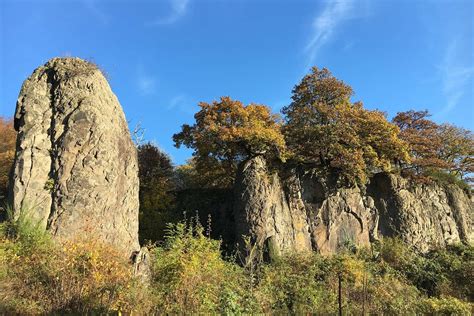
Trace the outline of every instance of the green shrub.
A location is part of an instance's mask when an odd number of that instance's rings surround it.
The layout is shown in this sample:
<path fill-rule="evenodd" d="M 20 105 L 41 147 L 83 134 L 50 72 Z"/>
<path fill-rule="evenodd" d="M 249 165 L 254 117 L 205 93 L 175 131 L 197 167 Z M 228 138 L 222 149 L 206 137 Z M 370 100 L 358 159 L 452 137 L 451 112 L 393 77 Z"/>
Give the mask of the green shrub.
<path fill-rule="evenodd" d="M 339 277 L 341 282 L 341 298 L 342 310 L 344 314 L 413 314 L 418 311 L 418 299 L 420 295 L 417 289 L 404 279 L 388 271 L 380 264 L 365 261 L 352 254 L 347 254 L 324 258 L 317 254 L 285 256 L 273 263 L 264 266 L 261 271 L 260 280 L 257 290 L 259 302 L 266 313 L 273 314 L 337 314 L 338 308 Z"/>
<path fill-rule="evenodd" d="M 155 308 L 157 313 L 162 314 L 213 314 L 217 313 L 232 314 L 240 314 L 246 312 L 255 311 L 255 304 L 243 269 L 233 262 L 223 260 L 221 253 L 221 242 L 217 240 L 212 240 L 204 234 L 204 229 L 196 218 L 189 223 L 181 222 L 170 226 L 163 246 L 156 247 L 152 252 L 154 259 L 152 270 L 152 285 L 155 295 L 157 304 Z"/>
<path fill-rule="evenodd" d="M 435 170 L 428 170 L 426 171 L 426 175 L 437 183 L 444 186 L 447 185 L 456 185 L 460 187 L 462 189 L 467 192 L 471 192 L 472 189 L 469 184 L 458 176 L 443 170 L 433 169 Z"/>
<path fill-rule="evenodd" d="M 315 313 L 330 314 L 337 312 L 337 306 L 335 292 L 327 288 L 325 282 L 330 269 L 330 265 L 328 261 L 320 256 L 312 254 L 295 254 L 289 256 L 283 257 L 270 264 L 266 264 L 262 268 L 257 289 L 258 297 L 263 310 L 267 313 L 272 314 L 311 314 Z"/>
<path fill-rule="evenodd" d="M 33 220 L 31 215 L 33 211 L 32 209 L 26 207 L 22 208 L 14 217 L 13 211 L 11 207 L 6 207 L 7 216 L 7 220 L 0 224 L 0 233 L 3 238 L 15 242 L 12 244 L 16 247 L 15 251 L 20 255 L 27 255 L 31 252 L 40 250 L 45 251 L 51 247 L 52 240 L 50 234 L 45 231 L 41 226 L 41 222 Z"/>
<path fill-rule="evenodd" d="M 444 297 L 442 298 L 426 298 L 421 302 L 420 307 L 420 312 L 426 315 L 472 315 L 473 310 L 474 306 L 472 303 L 464 302 L 458 299 L 450 297 Z"/>
<path fill-rule="evenodd" d="M 449 245 L 445 248 L 435 249 L 425 254 L 421 254 L 417 253 L 400 240 L 396 239 L 385 238 L 381 245 L 380 254 L 380 258 L 393 269 L 408 280 L 420 290 L 428 296 L 452 296 L 462 300 L 474 301 L 474 288 L 471 283 L 474 278 L 474 247 L 470 245 L 456 244 L 458 245 Z"/>
<path fill-rule="evenodd" d="M 451 296 L 463 300 L 474 301 L 474 288 L 472 280 L 474 280 L 474 248 L 470 245 L 457 244 L 448 246 L 444 249 L 437 249 L 430 252 L 425 255 L 425 261 L 426 263 L 424 267 L 425 271 L 431 271 L 431 273 L 439 275 L 440 280 L 436 285 L 430 295 L 447 296 Z"/>

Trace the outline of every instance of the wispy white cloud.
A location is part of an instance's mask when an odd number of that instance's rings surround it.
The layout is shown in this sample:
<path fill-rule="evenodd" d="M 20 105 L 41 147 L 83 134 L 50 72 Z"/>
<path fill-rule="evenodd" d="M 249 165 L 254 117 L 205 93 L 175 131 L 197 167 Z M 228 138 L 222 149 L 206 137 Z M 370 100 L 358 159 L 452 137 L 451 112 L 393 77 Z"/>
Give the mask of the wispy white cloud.
<path fill-rule="evenodd" d="M 174 97 L 170 100 L 169 106 L 168 104 L 168 109 L 172 109 L 183 104 L 184 101 L 185 103 L 186 97 L 183 95 L 179 95 Z"/>
<path fill-rule="evenodd" d="M 439 68 L 441 72 L 442 84 L 442 91 L 446 99 L 446 103 L 438 115 L 447 113 L 454 109 L 461 99 L 469 85 L 469 83 L 472 79 L 474 75 L 474 66 L 465 64 L 460 56 L 461 53 L 458 41 L 456 39 L 451 41 L 451 42 L 447 47 L 443 62 Z"/>
<path fill-rule="evenodd" d="M 151 94 L 155 91 L 156 85 L 156 81 L 154 78 L 146 76 L 140 76 L 137 81 L 139 92 L 143 95 L 147 95 Z"/>
<path fill-rule="evenodd" d="M 313 20 L 311 37 L 304 50 L 308 55 L 308 64 L 312 64 L 317 54 L 323 45 L 325 44 L 333 37 L 336 30 L 342 22 L 353 16 L 354 6 L 354 0 L 335 0 L 333 1 L 328 1 L 324 6 L 319 14 Z"/>
<path fill-rule="evenodd" d="M 168 111 L 169 110 L 175 109 L 188 114 L 192 114 L 195 112 L 197 103 L 192 101 L 192 100 L 185 95 L 181 94 L 176 96 L 171 99 L 167 107 Z"/>
<path fill-rule="evenodd" d="M 83 2 L 85 6 L 95 18 L 99 20 L 102 24 L 108 24 L 109 20 L 109 17 L 99 8 L 97 4 L 98 0 L 83 0 Z"/>
<path fill-rule="evenodd" d="M 156 77 L 145 72 L 143 67 L 139 66 L 137 69 L 136 81 L 136 85 L 139 92 L 142 96 L 154 94 L 156 91 L 157 84 L 157 80 Z"/>
<path fill-rule="evenodd" d="M 182 16 L 184 16 L 187 10 L 189 2 L 189 0 L 169 0 L 171 8 L 170 13 L 166 16 L 158 18 L 150 22 L 146 23 L 146 24 L 151 26 L 154 25 L 161 25 L 172 24 L 179 20 Z"/>
<path fill-rule="evenodd" d="M 343 49 L 344 51 L 348 51 L 352 49 L 355 45 L 356 44 L 356 40 L 352 39 L 348 41 L 344 44 Z"/>

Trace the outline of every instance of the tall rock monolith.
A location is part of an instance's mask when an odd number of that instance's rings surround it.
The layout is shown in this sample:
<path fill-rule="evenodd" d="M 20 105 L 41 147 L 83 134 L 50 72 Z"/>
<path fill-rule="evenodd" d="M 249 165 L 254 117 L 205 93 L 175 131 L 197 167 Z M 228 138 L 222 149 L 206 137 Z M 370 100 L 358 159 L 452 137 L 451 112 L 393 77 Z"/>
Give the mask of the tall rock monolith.
<path fill-rule="evenodd" d="M 23 84 L 18 98 L 14 122 L 18 134 L 16 152 L 11 184 L 11 201 L 15 216 L 27 216 L 58 239 L 93 238 L 113 245 L 128 255 L 139 249 L 138 238 L 138 168 L 136 151 L 120 104 L 101 71 L 93 64 L 77 58 L 55 58 L 35 70 Z"/>

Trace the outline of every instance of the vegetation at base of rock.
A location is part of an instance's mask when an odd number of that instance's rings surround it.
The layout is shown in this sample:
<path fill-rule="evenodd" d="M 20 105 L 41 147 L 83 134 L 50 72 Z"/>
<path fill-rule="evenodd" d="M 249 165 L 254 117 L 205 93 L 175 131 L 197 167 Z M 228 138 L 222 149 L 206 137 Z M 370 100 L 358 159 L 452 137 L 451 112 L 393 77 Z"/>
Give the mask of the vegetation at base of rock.
<path fill-rule="evenodd" d="M 153 252 L 154 260 L 152 269 L 153 273 L 152 287 L 159 298 L 157 308 L 160 313 L 171 314 L 212 314 L 216 313 L 229 314 L 236 314 L 256 312 L 257 304 L 251 295 L 250 283 L 246 282 L 246 277 L 244 269 L 237 265 L 233 259 L 223 260 L 221 252 L 221 242 L 208 237 L 205 229 L 195 217 L 187 223 L 183 222 L 170 226 L 163 246 L 155 248 Z"/>
<path fill-rule="evenodd" d="M 314 253 L 284 255 L 268 263 L 257 261 L 251 266 L 239 264 L 239 254 L 229 257 L 222 257 L 221 242 L 208 237 L 208 228 L 201 226 L 195 218 L 169 226 L 164 244 L 154 247 L 151 251 L 151 281 L 147 286 L 133 276 L 131 266 L 107 244 L 80 240 L 65 242 L 52 241 L 47 233 L 38 230 L 24 218 L 3 223 L 1 227 L 0 250 L 0 312 L 12 314 L 78 313 L 195 314 L 337 314 L 340 300 L 343 314 L 425 314 L 470 315 L 473 310 L 472 274 L 474 270 L 474 250 L 472 246 L 454 245 L 442 250 L 434 250 L 425 255 L 418 254 L 397 239 L 385 239 L 370 249 L 347 248 L 338 255 L 324 257 Z"/>
<path fill-rule="evenodd" d="M 80 239 L 62 242 L 52 240 L 50 233 L 40 229 L 38 225 L 30 221 L 29 217 L 20 215 L 17 219 L 7 221 L 1 224 L 0 247 L 0 313 L 5 314 L 31 315 L 42 314 L 72 314 L 76 313 L 85 314 L 95 313 L 99 314 L 113 312 L 139 310 L 147 303 L 142 301 L 146 291 L 141 282 L 133 278 L 130 265 L 120 252 L 110 245 L 95 241 L 94 238 Z"/>

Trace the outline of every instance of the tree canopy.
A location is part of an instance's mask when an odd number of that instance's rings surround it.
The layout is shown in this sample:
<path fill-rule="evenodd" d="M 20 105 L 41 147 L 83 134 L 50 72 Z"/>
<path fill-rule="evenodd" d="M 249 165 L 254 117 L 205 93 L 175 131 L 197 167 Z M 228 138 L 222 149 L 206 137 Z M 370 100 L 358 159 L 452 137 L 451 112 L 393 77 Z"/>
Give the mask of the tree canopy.
<path fill-rule="evenodd" d="M 0 203 L 7 193 L 7 190 L 10 170 L 13 164 L 15 150 L 16 132 L 13 127 L 13 121 L 2 117 L 0 117 Z"/>
<path fill-rule="evenodd" d="M 400 128 L 401 132 L 400 137 L 410 145 L 410 153 L 412 157 L 412 163 L 405 166 L 404 170 L 420 178 L 429 179 L 433 172 L 446 171 L 452 176 L 460 178 L 467 182 L 473 182 L 469 177 L 474 171 L 474 136 L 472 132 L 468 130 L 448 124 L 437 124 L 429 119 L 430 115 L 428 111 L 411 111 L 400 112 L 393 118 L 393 122 Z"/>
<path fill-rule="evenodd" d="M 472 182 L 473 180 L 471 176 L 474 172 L 474 135 L 471 131 L 449 124 L 442 124 L 439 128 L 439 133 L 441 137 L 442 141 L 441 147 L 439 151 L 439 157 L 445 161 L 448 165 L 447 169 L 450 173 L 460 177 L 468 182 Z"/>
<path fill-rule="evenodd" d="M 139 172 L 140 187 L 139 191 L 140 209 L 139 217 L 140 219 L 140 236 L 141 241 L 150 240 L 154 241 L 163 237 L 166 221 L 172 220 L 174 201 L 174 192 L 171 192 L 175 189 L 174 172 L 174 167 L 168 155 L 161 151 L 158 147 L 151 143 L 145 143 L 137 147 L 138 154 Z"/>
<path fill-rule="evenodd" d="M 437 124 L 430 120 L 428 111 L 410 111 L 398 113 L 390 123 L 383 111 L 366 109 L 362 102 L 352 102 L 353 90 L 349 85 L 338 79 L 326 68 L 313 68 L 292 91 L 292 102 L 282 109 L 283 121 L 266 106 L 253 103 L 246 105 L 227 96 L 211 103 L 201 102 L 193 125 L 183 125 L 181 131 L 173 136 L 176 147 L 185 146 L 194 149 L 193 158 L 188 165 L 179 170 L 183 177 L 192 178 L 197 186 L 224 187 L 232 186 L 239 163 L 257 155 L 263 155 L 267 158 L 277 158 L 335 173 L 342 184 L 365 184 L 372 174 L 379 172 L 402 172 L 407 175 L 416 175 L 418 179 L 434 179 L 441 173 L 466 182 L 474 172 L 474 142 L 472 132 L 449 124 Z"/>
<path fill-rule="evenodd" d="M 176 147 L 184 146 L 194 149 L 195 165 L 199 172 L 205 174 L 211 172 L 225 180 L 222 185 L 231 185 L 233 181 L 238 164 L 251 157 L 258 155 L 264 155 L 268 157 L 284 157 L 285 141 L 280 129 L 281 125 L 280 116 L 272 114 L 270 108 L 264 105 L 254 104 L 245 105 L 241 102 L 227 97 L 221 97 L 219 101 L 215 101 L 211 103 L 202 102 L 198 105 L 202 108 L 195 115 L 195 125 L 182 125 L 182 131 L 172 136 Z"/>
<path fill-rule="evenodd" d="M 318 165 L 329 168 L 338 170 L 343 178 L 351 183 L 365 183 L 370 172 L 380 170 L 389 171 L 395 162 L 409 160 L 407 144 L 399 138 L 399 130 L 397 126 L 388 122 L 383 112 L 366 110 L 361 102 L 352 103 L 350 99 L 353 94 L 352 88 L 343 82 L 337 79 L 326 69 L 321 70 L 315 67 L 293 90 L 292 103 L 281 111 L 286 115 L 286 124 L 284 128 L 285 139 L 290 152 L 297 161 Z"/>

